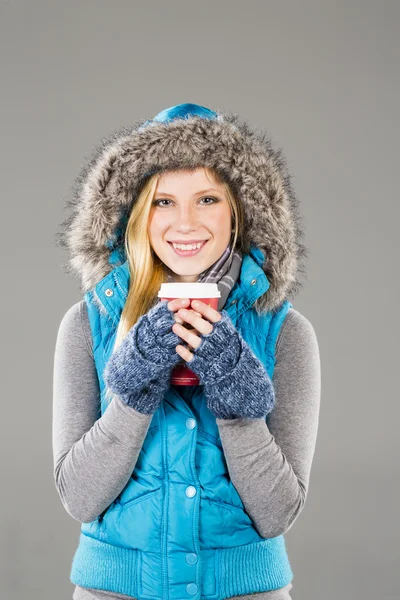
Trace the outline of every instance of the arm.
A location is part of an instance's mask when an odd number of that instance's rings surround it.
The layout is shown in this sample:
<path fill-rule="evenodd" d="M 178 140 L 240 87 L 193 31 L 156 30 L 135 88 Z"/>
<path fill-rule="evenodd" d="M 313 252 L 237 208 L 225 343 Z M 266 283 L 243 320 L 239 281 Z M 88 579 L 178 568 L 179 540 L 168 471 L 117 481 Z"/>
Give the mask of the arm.
<path fill-rule="evenodd" d="M 81 301 L 70 308 L 62 319 L 57 336 L 54 361 L 53 394 L 53 424 L 52 435 L 55 484 L 63 505 L 71 516 L 81 522 L 91 522 L 106 509 L 124 488 L 132 473 L 152 418 L 152 414 L 143 414 L 122 402 L 118 396 L 114 396 L 106 411 L 100 417 L 99 385 L 90 343 L 91 336 L 85 301 Z"/>
<path fill-rule="evenodd" d="M 245 508 L 260 535 L 265 538 L 275 537 L 288 531 L 304 507 L 308 489 L 311 467 L 315 449 L 319 416 L 321 386 L 320 359 L 317 339 L 311 323 L 296 310 L 290 309 L 277 341 L 276 362 L 273 379 L 276 402 L 275 407 L 266 419 L 217 419 L 226 460 L 231 479 L 241 498 Z"/>

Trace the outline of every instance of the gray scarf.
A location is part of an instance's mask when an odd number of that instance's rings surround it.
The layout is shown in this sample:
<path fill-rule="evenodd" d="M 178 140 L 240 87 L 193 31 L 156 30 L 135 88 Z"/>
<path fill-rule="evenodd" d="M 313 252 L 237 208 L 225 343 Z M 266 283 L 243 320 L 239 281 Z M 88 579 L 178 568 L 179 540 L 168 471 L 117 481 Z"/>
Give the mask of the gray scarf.
<path fill-rule="evenodd" d="M 229 294 L 238 279 L 241 268 L 242 258 L 242 253 L 238 250 L 233 251 L 230 257 L 231 247 L 229 244 L 219 259 L 207 269 L 199 275 L 197 282 L 217 283 L 221 296 L 218 303 L 218 311 L 222 310 Z M 174 282 L 174 277 L 172 271 L 167 268 L 167 276 L 168 282 Z"/>

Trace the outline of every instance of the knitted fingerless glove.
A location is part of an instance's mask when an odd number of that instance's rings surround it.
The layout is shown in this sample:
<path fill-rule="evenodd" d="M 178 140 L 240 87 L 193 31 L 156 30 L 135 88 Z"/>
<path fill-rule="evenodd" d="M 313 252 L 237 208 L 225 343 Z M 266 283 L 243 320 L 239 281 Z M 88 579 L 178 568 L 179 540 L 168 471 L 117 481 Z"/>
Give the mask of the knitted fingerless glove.
<path fill-rule="evenodd" d="M 117 349 L 111 356 L 106 365 L 103 376 L 106 384 L 109 389 L 120 397 L 123 402 L 142 413 L 150 414 L 156 411 L 170 383 L 169 376 L 172 368 L 180 362 L 181 358 L 176 351 L 176 347 L 182 340 L 172 331 L 172 327 L 175 322 L 173 312 L 168 309 L 166 300 L 158 303 L 139 319 L 135 325 L 131 328 Z"/>
<path fill-rule="evenodd" d="M 255 355 L 235 327 L 226 311 L 222 309 L 221 314 L 222 319 L 213 324 L 213 331 L 209 334 L 203 334 L 201 342 L 198 348 L 193 350 L 194 358 L 186 364 L 196 373 L 204 387 L 208 407 L 215 416 L 222 419 L 232 419 L 241 417 L 254 418 L 264 417 L 274 408 L 275 398 L 273 384 L 266 370 L 259 359 Z"/>

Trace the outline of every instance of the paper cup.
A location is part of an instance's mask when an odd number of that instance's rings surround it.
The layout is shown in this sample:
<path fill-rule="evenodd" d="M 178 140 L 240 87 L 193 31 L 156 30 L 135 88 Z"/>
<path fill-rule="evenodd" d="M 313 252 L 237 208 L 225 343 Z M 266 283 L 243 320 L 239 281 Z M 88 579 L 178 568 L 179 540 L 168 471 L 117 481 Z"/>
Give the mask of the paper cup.
<path fill-rule="evenodd" d="M 203 283 L 199 282 L 189 283 L 172 282 L 170 283 L 162 283 L 158 296 L 161 301 L 167 300 L 168 301 L 180 298 L 187 298 L 191 300 L 198 299 L 207 304 L 216 310 L 218 309 L 218 301 L 220 294 L 217 283 Z M 183 362 L 174 367 L 171 373 L 171 383 L 175 385 L 199 385 L 199 379 L 195 373 L 188 367 L 186 362 L 182 360 Z M 189 326 L 186 322 L 183 326 Z M 186 343 L 182 340 L 182 346 Z"/>

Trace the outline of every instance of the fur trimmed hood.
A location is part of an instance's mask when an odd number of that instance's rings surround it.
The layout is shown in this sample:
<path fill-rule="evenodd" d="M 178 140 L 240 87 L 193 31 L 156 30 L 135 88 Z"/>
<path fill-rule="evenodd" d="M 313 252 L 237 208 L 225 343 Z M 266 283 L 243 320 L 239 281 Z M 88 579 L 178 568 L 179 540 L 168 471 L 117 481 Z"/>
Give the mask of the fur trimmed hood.
<path fill-rule="evenodd" d="M 262 268 L 270 283 L 269 288 L 257 302 L 259 308 L 264 311 L 276 308 L 289 296 L 297 294 L 302 284 L 299 278 L 300 274 L 306 275 L 305 261 L 308 251 L 302 242 L 303 232 L 298 203 L 291 185 L 282 151 L 274 149 L 266 133 L 257 133 L 235 114 L 215 112 L 195 104 L 183 104 L 162 111 L 152 120 L 142 120 L 121 128 L 102 140 L 94 150 L 72 185 L 72 193 L 66 204 L 68 214 L 56 235 L 56 245 L 66 248 L 69 261 L 62 267 L 65 273 L 78 276 L 82 294 L 91 289 L 116 266 L 126 260 L 124 253 L 124 235 L 127 218 L 140 189 L 151 174 L 173 168 L 213 167 L 230 183 L 243 206 L 245 239 L 241 242 L 247 252 L 255 245 L 265 256 Z"/>

